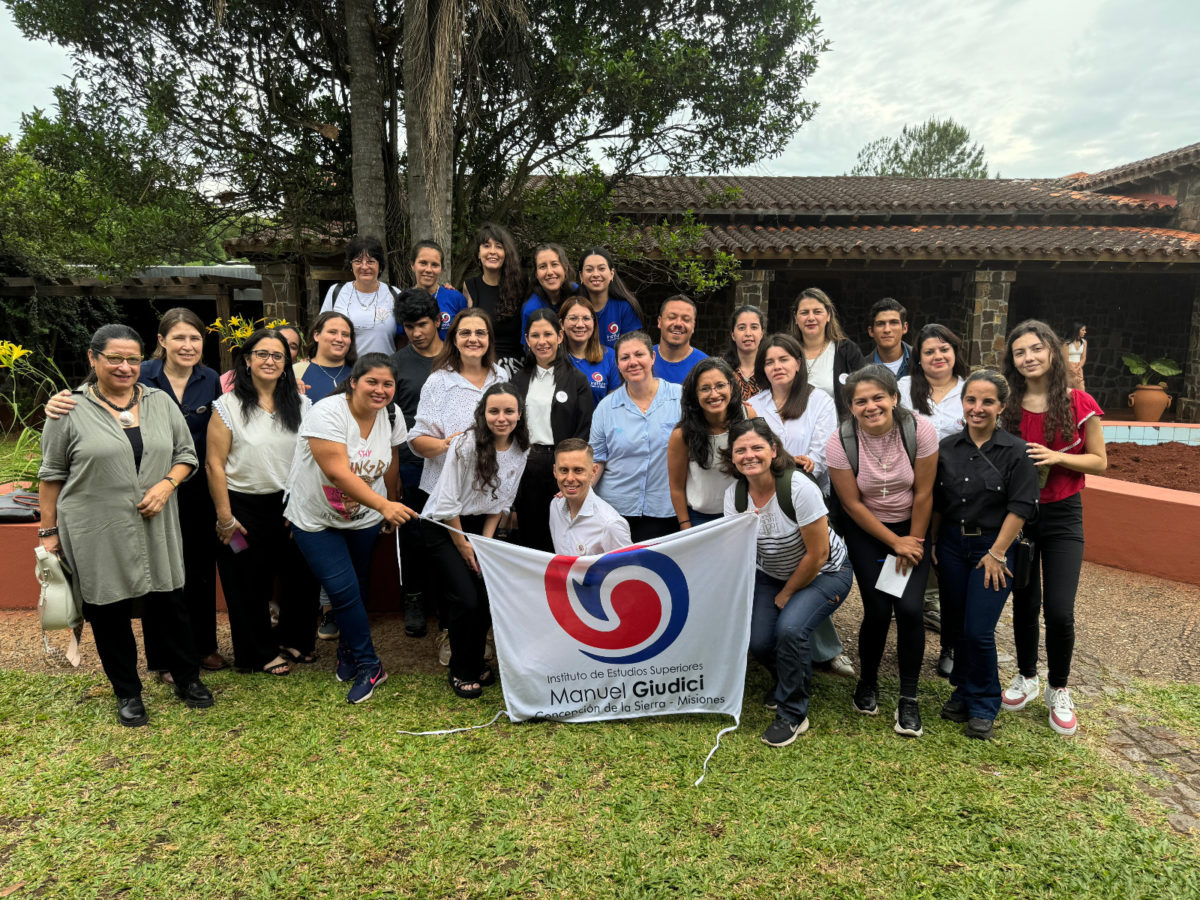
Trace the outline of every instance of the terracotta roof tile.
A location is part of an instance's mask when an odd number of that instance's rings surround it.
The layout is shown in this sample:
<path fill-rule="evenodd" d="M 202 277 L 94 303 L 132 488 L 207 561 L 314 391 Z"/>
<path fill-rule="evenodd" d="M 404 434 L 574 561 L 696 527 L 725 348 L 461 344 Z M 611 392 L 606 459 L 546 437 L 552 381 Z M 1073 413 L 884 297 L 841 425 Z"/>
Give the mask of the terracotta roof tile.
<path fill-rule="evenodd" d="M 1200 234 L 1163 228 L 1112 226 L 1091 227 L 1085 226 L 959 225 L 775 227 L 733 225 L 711 227 L 704 235 L 701 246 L 708 251 L 724 250 L 743 258 L 849 258 L 1024 259 L 1084 261 L 1100 259 L 1116 259 L 1134 261 L 1200 263 Z M 648 241 L 647 250 L 653 252 L 653 246 Z"/>
<path fill-rule="evenodd" d="M 613 193 L 617 213 L 666 213 L 688 209 L 707 214 L 828 215 L 1006 214 L 1059 212 L 1115 214 L 1152 212 L 1174 208 L 1174 197 L 1137 198 L 1112 196 L 1069 187 L 1063 179 L 942 179 L 848 176 L 786 177 L 753 176 L 675 177 L 637 176 L 621 183 Z"/>
<path fill-rule="evenodd" d="M 1186 166 L 1200 165 L 1200 143 L 1196 143 L 1138 161 L 1125 164 L 1093 174 L 1084 173 L 1079 176 L 1068 176 L 1064 181 L 1081 190 L 1095 190 L 1125 184 L 1138 179 L 1150 177 Z"/>

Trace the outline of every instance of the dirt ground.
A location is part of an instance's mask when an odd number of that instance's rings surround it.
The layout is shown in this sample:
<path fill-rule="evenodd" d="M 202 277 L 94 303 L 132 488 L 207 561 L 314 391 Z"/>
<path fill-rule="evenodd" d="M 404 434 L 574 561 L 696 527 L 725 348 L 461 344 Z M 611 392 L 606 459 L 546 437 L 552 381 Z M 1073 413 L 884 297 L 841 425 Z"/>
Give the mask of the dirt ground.
<path fill-rule="evenodd" d="M 1124 674 L 1161 680 L 1200 683 L 1200 654 L 1195 653 L 1200 634 L 1200 586 L 1188 585 L 1096 565 L 1084 563 L 1077 600 L 1077 649 L 1107 667 Z M 371 617 L 376 648 L 390 671 L 444 672 L 437 660 L 433 623 L 426 639 L 410 639 L 404 633 L 402 616 L 389 614 Z M 35 611 L 0 611 L 0 668 L 61 673 L 65 669 L 45 656 Z M 857 633 L 862 611 L 856 589 L 834 618 L 850 659 L 857 661 Z M 88 629 L 84 629 L 81 670 L 99 671 L 99 665 Z M 319 640 L 320 660 L 314 664 L 317 669 L 334 670 L 334 645 Z M 937 634 L 927 633 L 925 675 L 931 674 L 939 649 Z M 219 649 L 228 656 L 232 654 L 226 617 L 219 618 Z M 894 630 L 882 673 L 894 672 Z M 50 634 L 51 646 L 66 648 L 65 632 Z M 1002 672 L 1012 671 L 1012 663 L 1002 663 Z M 226 671 L 213 677 L 241 677 Z M 1001 645 L 1001 652 L 1013 653 L 1013 648 Z M 1010 621 L 1011 604 L 1003 616 Z"/>
<path fill-rule="evenodd" d="M 1178 490 L 1200 492 L 1200 446 L 1173 442 L 1145 446 L 1127 442 L 1107 444 L 1108 469 L 1104 472 L 1105 477 Z"/>

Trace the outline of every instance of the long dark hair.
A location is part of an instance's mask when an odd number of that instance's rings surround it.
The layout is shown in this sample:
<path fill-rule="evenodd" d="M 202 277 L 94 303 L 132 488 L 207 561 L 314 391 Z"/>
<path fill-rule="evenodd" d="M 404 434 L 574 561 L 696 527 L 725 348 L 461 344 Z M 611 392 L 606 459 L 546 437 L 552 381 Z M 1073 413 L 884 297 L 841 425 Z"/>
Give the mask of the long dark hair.
<path fill-rule="evenodd" d="M 132 340 L 138 344 L 140 353 L 144 354 L 144 344 L 139 333 L 129 326 L 119 323 L 112 323 L 101 326 L 94 332 L 89 342 L 89 349 L 93 355 L 98 355 L 104 352 L 109 342 L 113 340 Z M 91 384 L 96 383 L 97 379 L 95 368 L 91 368 L 86 379 L 86 383 Z"/>
<path fill-rule="evenodd" d="M 733 424 L 730 428 L 728 446 L 721 451 L 721 471 L 727 475 L 744 482 L 749 481 L 735 467 L 732 456 L 733 446 L 736 440 L 752 431 L 766 440 L 776 450 L 776 455 L 771 464 L 770 469 L 772 475 L 777 477 L 788 469 L 795 469 L 796 465 L 792 456 L 785 448 L 780 437 L 774 432 L 763 418 L 757 417 Z"/>
<path fill-rule="evenodd" d="M 519 254 L 515 241 L 507 229 L 496 223 L 489 222 L 483 224 L 476 233 L 474 246 L 477 262 L 479 258 L 479 251 L 483 244 L 490 239 L 501 244 L 504 251 L 504 258 L 501 269 L 496 312 L 498 317 L 508 317 L 518 312 L 526 299 L 525 290 L 525 282 L 521 268 Z"/>
<path fill-rule="evenodd" d="M 314 365 L 318 347 L 316 342 L 315 335 L 321 332 L 329 321 L 336 318 L 344 321 L 349 329 L 351 338 L 344 364 L 354 366 L 357 359 L 357 355 L 355 329 L 352 321 L 345 314 L 333 310 L 329 310 L 320 314 L 314 323 L 310 332 L 311 337 L 307 352 Z"/>
<path fill-rule="evenodd" d="M 615 267 L 612 254 L 606 248 L 595 246 L 586 250 L 581 257 L 581 263 L 578 271 L 582 273 L 583 265 L 590 256 L 597 255 L 605 259 L 609 267 L 613 272 L 613 278 L 609 286 L 609 293 L 610 297 L 626 301 L 632 308 L 640 321 L 645 322 L 645 315 L 641 306 L 634 293 L 625 285 Z M 582 274 L 579 290 L 581 296 L 589 297 L 586 286 L 582 285 Z"/>
<path fill-rule="evenodd" d="M 275 339 L 282 344 L 284 356 L 282 372 L 274 387 L 273 396 L 276 414 L 276 423 L 288 431 L 297 432 L 301 423 L 302 403 L 293 369 L 290 348 L 286 339 L 278 330 L 262 328 L 254 332 L 241 346 L 241 359 L 234 369 L 234 383 L 232 392 L 241 403 L 243 420 L 247 424 L 258 407 L 258 394 L 250 370 L 252 354 L 257 344 L 266 339 Z"/>
<path fill-rule="evenodd" d="M 565 339 L 561 323 L 557 314 L 553 309 L 543 307 L 534 311 L 529 315 L 524 332 L 527 346 L 526 354 L 521 366 L 526 373 L 532 376 L 537 368 L 537 361 L 532 349 L 528 344 L 528 337 L 531 327 L 538 322 L 546 321 L 560 336 L 560 342 L 550 368 L 557 370 L 563 366 L 571 365 L 565 358 L 566 351 L 564 347 Z"/>
<path fill-rule="evenodd" d="M 736 342 L 732 336 L 738 320 L 743 315 L 749 313 L 756 314 L 765 338 L 766 324 L 765 316 L 760 308 L 747 304 L 735 309 L 730 321 L 730 344 L 724 358 L 732 367 L 740 366 L 740 359 Z"/>
<path fill-rule="evenodd" d="M 456 372 L 461 372 L 463 366 L 461 354 L 457 347 L 456 335 L 464 318 L 475 317 L 482 319 L 485 323 L 488 334 L 488 348 L 481 361 L 482 366 L 489 371 L 495 364 L 495 334 L 492 319 L 486 311 L 478 307 L 468 307 L 459 311 L 449 325 L 442 349 L 431 364 L 431 372 L 446 368 Z"/>
<path fill-rule="evenodd" d="M 914 410 L 925 415 L 932 415 L 931 386 L 921 364 L 921 356 L 923 343 L 929 340 L 937 340 L 950 345 L 954 354 L 954 363 L 951 374 L 960 379 L 964 379 L 968 375 L 969 370 L 962 342 L 951 330 L 938 323 L 930 323 L 921 328 L 914 345 L 913 351 L 914 363 L 910 367 L 910 396 Z"/>
<path fill-rule="evenodd" d="M 546 291 L 537 278 L 537 258 L 540 253 L 548 251 L 555 253 L 564 271 L 564 281 L 559 290 L 558 302 L 560 302 L 570 295 L 572 289 L 571 285 L 575 283 L 574 272 L 571 266 L 566 250 L 558 243 L 543 242 L 535 246 L 532 257 L 533 268 L 530 275 L 531 294 L 537 296 L 543 303 L 552 308 L 553 301 L 549 298 Z"/>
<path fill-rule="evenodd" d="M 806 410 L 808 400 L 814 390 L 807 380 L 807 367 L 801 343 L 789 334 L 777 333 L 764 338 L 760 343 L 755 366 L 755 376 L 758 383 L 765 390 L 772 390 L 771 383 L 765 374 L 765 363 L 767 351 L 773 348 L 782 349 L 797 361 L 797 371 L 783 408 L 778 412 L 784 421 L 801 418 Z"/>
<path fill-rule="evenodd" d="M 523 451 L 528 450 L 530 445 L 523 398 L 510 382 L 492 384 L 484 393 L 476 407 L 473 426 L 469 430 L 473 433 L 476 465 L 473 481 L 474 490 L 490 492 L 493 500 L 498 498 L 499 482 L 499 468 L 495 444 L 495 437 L 487 426 L 486 411 L 488 400 L 497 394 L 508 394 L 516 399 L 520 418 L 512 434 L 512 440 Z M 461 445 L 458 453 L 464 453 Z"/>
<path fill-rule="evenodd" d="M 1086 322 L 1074 321 L 1072 325 L 1072 330 L 1068 339 L 1069 344 L 1085 340 L 1080 335 L 1081 330 L 1086 327 Z"/>
<path fill-rule="evenodd" d="M 745 413 L 740 391 L 737 387 L 732 368 L 725 360 L 710 356 L 700 361 L 686 376 L 681 389 L 681 416 L 678 423 L 690 458 L 705 469 L 709 469 L 714 461 L 711 457 L 710 427 L 699 401 L 697 390 L 699 379 L 703 374 L 715 370 L 719 371 L 729 384 L 730 398 L 725 414 L 726 429 L 745 418 Z"/>
<path fill-rule="evenodd" d="M 1001 423 L 1007 431 L 1019 435 L 1022 416 L 1022 402 L 1027 390 L 1027 381 L 1014 364 L 1012 349 L 1015 340 L 1027 334 L 1035 334 L 1050 350 L 1049 371 L 1047 377 L 1047 407 L 1044 423 L 1044 439 L 1048 444 L 1056 436 L 1066 440 L 1076 430 L 1067 381 L 1067 370 L 1061 341 L 1049 325 L 1039 320 L 1029 319 L 1020 323 L 1011 330 L 1007 337 L 1002 370 L 1011 387 L 1011 401 L 1002 414 Z"/>

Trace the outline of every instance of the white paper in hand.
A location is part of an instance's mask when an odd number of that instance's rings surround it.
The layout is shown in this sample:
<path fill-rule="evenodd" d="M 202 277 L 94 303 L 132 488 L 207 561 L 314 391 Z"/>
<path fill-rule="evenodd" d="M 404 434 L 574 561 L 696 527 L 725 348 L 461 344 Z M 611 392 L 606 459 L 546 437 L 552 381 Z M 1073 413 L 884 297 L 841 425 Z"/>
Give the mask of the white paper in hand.
<path fill-rule="evenodd" d="M 876 583 L 876 589 L 896 597 L 901 597 L 913 572 L 911 566 L 904 574 L 900 574 L 896 571 L 897 559 L 895 555 L 889 554 L 884 561 L 882 569 Z"/>

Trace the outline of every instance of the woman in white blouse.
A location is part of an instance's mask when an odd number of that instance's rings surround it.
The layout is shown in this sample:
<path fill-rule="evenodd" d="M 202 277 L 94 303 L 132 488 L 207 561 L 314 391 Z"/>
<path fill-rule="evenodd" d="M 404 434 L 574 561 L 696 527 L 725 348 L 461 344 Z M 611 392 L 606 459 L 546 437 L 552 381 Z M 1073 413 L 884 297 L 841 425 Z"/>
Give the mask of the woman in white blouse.
<path fill-rule="evenodd" d="M 432 526 L 429 541 L 430 563 L 443 579 L 452 652 L 448 682 L 458 696 L 470 699 L 481 697 L 483 687 L 495 682 L 495 672 L 484 663 L 485 640 L 490 621 L 486 593 L 480 570 L 466 533 L 493 537 L 503 512 L 512 506 L 525 466 L 530 444 L 522 399 L 511 384 L 501 383 L 488 387 L 476 409 L 472 426 L 452 440 L 442 473 L 425 506 L 423 516 L 446 524 L 451 530 Z"/>
<path fill-rule="evenodd" d="M 899 379 L 900 400 L 902 407 L 929 418 L 933 424 L 939 440 L 961 432 L 964 426 L 961 396 L 965 379 L 969 371 L 962 342 L 952 331 L 940 324 L 932 323 L 921 328 L 915 343 L 914 353 L 917 363 L 912 369 L 912 374 Z"/>
<path fill-rule="evenodd" d="M 378 279 L 385 261 L 382 243 L 373 236 L 357 236 L 348 243 L 345 256 L 354 276 L 354 281 L 331 285 L 319 312 L 335 311 L 343 314 L 353 323 L 357 353 L 378 352 L 390 355 L 394 352 L 397 327 L 395 316 L 396 291 Z"/>
<path fill-rule="evenodd" d="M 504 380 L 502 371 L 495 365 L 494 335 L 491 317 L 479 308 L 469 308 L 459 312 L 449 326 L 442 350 L 431 364 L 431 373 L 421 390 L 415 421 L 408 433 L 408 442 L 411 449 L 425 460 L 419 487 L 427 494 L 432 494 L 443 469 L 451 441 L 472 424 L 479 401 L 488 387 Z"/>
<path fill-rule="evenodd" d="M 208 428 L 206 463 L 209 488 L 217 513 L 216 530 L 221 543 L 217 563 L 226 600 L 237 669 L 242 672 L 262 672 L 281 676 L 290 673 L 289 661 L 309 663 L 314 661 L 317 585 L 291 537 L 284 516 L 284 490 L 300 427 L 312 403 L 298 392 L 285 337 L 275 330 L 261 329 L 247 340 L 235 371 L 233 389 L 216 400 Z M 277 572 L 282 578 L 278 640 L 272 637 L 269 605 Z"/>

